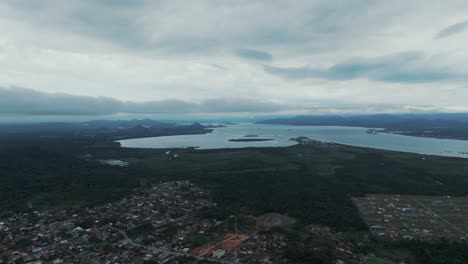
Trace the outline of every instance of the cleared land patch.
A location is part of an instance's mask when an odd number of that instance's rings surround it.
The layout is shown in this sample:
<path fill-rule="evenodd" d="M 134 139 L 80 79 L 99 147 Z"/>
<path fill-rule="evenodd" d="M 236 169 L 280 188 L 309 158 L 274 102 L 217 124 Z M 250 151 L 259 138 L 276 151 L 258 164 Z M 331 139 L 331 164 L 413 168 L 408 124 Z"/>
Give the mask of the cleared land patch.
<path fill-rule="evenodd" d="M 371 232 L 380 237 L 397 239 L 401 238 L 408 239 L 413 239 L 432 240 L 442 238 L 452 240 L 465 240 L 468 236 L 468 197 L 432 196 L 392 195 L 378 195 L 374 194 L 361 198 L 353 198 L 354 203 L 356 204 L 362 217 L 368 225 Z"/>

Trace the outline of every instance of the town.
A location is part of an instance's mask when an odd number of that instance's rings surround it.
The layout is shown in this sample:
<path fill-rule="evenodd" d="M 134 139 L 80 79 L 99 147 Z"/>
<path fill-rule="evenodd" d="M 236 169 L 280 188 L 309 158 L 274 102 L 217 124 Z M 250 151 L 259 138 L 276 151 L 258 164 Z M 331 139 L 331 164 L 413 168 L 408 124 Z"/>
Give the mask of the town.
<path fill-rule="evenodd" d="M 297 241 L 293 241 L 288 233 L 275 227 L 292 227 L 297 219 L 277 213 L 269 213 L 258 216 L 238 215 L 217 219 L 216 213 L 219 208 L 210 198 L 210 192 L 188 181 L 170 181 L 151 186 L 137 188 L 121 200 L 94 207 L 62 209 L 32 210 L 8 214 L 0 220 L 0 264 L 25 263 L 37 264 L 84 263 L 220 263 L 229 264 L 242 263 L 253 264 L 294 263 L 288 256 L 288 250 L 294 250 Z M 383 263 L 406 263 L 400 258 L 397 262 L 376 258 L 373 253 L 363 250 L 372 237 L 390 240 L 430 240 L 436 239 L 465 240 L 468 224 L 459 218 L 465 219 L 467 198 L 390 195 L 369 195 L 353 199 L 372 234 L 363 231 L 358 240 L 348 238 L 346 233 L 340 233 L 327 226 L 311 225 L 303 227 L 300 236 L 307 237 L 307 247 L 319 255 L 328 252 L 333 252 L 337 264 L 359 264 L 377 260 Z"/>
<path fill-rule="evenodd" d="M 235 230 L 230 230 L 231 226 L 226 222 L 201 217 L 200 210 L 217 206 L 208 199 L 208 192 L 186 181 L 163 183 L 153 187 L 135 189 L 132 194 L 120 201 L 92 208 L 39 210 L 13 214 L 0 221 L 0 263 L 55 263 L 193 263 L 197 262 L 230 263 L 272 263 L 273 259 L 280 257 L 287 244 L 286 235 L 273 232 L 263 233 L 253 232 L 248 235 L 237 231 L 237 219 L 235 219 Z"/>

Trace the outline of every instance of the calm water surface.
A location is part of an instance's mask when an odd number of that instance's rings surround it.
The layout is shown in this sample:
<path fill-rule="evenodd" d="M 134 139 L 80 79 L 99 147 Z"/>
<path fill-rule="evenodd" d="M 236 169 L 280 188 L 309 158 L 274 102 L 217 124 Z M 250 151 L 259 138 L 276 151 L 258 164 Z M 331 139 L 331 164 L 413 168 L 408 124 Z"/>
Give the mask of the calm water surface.
<path fill-rule="evenodd" d="M 248 123 L 236 124 L 221 128 L 215 128 L 211 134 L 195 135 L 167 136 L 161 137 L 132 139 L 119 141 L 122 147 L 139 148 L 174 148 L 197 147 L 201 149 L 235 148 L 254 147 L 282 147 L 294 145 L 296 142 L 289 139 L 300 136 L 304 136 L 316 140 L 370 148 L 438 155 L 462 157 L 468 158 L 468 141 L 443 139 L 423 138 L 383 133 L 375 134 L 368 134 L 366 128 L 321 126 L 301 126 L 279 125 L 268 125 Z M 258 135 L 258 138 L 267 138 L 274 139 L 273 141 L 251 142 L 230 142 L 228 139 L 243 138 L 247 135 Z"/>

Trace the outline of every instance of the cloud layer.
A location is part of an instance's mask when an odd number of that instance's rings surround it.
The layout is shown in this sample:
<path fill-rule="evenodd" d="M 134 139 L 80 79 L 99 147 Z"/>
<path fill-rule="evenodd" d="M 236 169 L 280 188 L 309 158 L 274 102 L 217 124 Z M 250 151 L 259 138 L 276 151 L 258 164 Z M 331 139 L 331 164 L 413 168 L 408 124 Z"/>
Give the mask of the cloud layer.
<path fill-rule="evenodd" d="M 102 1 L 98 0 L 46 0 L 40 1 L 18 0 L 0 0 L 0 88 L 4 96 L 15 96 L 15 100 L 0 98 L 2 114 L 63 114 L 70 115 L 111 114 L 121 112 L 142 113 L 155 112 L 244 113 L 295 111 L 354 111 L 370 111 L 434 109 L 444 111 L 463 108 L 468 98 L 466 79 L 468 68 L 468 2 L 463 0 L 355 1 L 298 0 L 293 4 L 284 0 L 232 1 L 201 0 L 197 1 L 169 0 Z M 48 110 L 44 105 L 52 103 L 55 107 Z M 30 87 L 32 91 L 17 87 Z"/>
<path fill-rule="evenodd" d="M 440 39 L 441 38 L 449 37 L 450 36 L 461 32 L 467 29 L 468 25 L 468 21 L 463 21 L 449 26 L 437 33 L 435 37 Z"/>
<path fill-rule="evenodd" d="M 75 117 L 120 116 L 137 117 L 141 115 L 162 117 L 175 116 L 225 115 L 234 116 L 244 115 L 293 114 L 335 114 L 339 113 L 356 114 L 383 113 L 396 113 L 413 112 L 418 113 L 447 112 L 447 109 L 424 105 L 369 104 L 349 103 L 342 103 L 322 100 L 302 102 L 290 105 L 273 102 L 242 98 L 225 98 L 209 99 L 196 102 L 191 102 L 174 99 L 138 102 L 130 101 L 123 101 L 108 97 L 97 97 L 73 95 L 62 93 L 46 93 L 24 88 L 16 87 L 10 88 L 0 87 L 0 116 L 9 117 L 9 121 L 19 118 L 29 117 L 29 121 L 35 118 L 52 117 L 70 118 Z M 464 111 L 468 109 L 464 108 L 455 108 L 451 111 Z"/>
<path fill-rule="evenodd" d="M 271 61 L 273 58 L 274 57 L 270 54 L 266 52 L 257 50 L 247 49 L 239 49 L 237 52 L 238 56 L 243 58 L 256 60 L 265 61 Z"/>
<path fill-rule="evenodd" d="M 45 93 L 23 88 L 4 88 L 0 87 L 0 115 L 41 115 L 45 116 L 52 115 L 92 116 L 103 115 L 110 115 L 123 113 L 130 114 L 186 114 L 221 113 L 275 113 L 289 108 L 286 106 L 270 102 L 245 99 L 227 99 L 223 98 L 206 100 L 197 103 L 178 100 L 166 100 L 142 102 L 136 102 L 122 101 L 106 97 L 96 97 L 72 95 L 61 93 Z"/>
<path fill-rule="evenodd" d="M 332 80 L 350 80 L 360 78 L 365 78 L 371 80 L 385 82 L 416 83 L 426 83 L 454 79 L 458 77 L 456 71 L 432 66 L 424 58 L 420 53 L 402 53 L 384 57 L 379 57 L 368 59 L 354 59 L 347 62 L 339 63 L 327 68 L 323 69 L 307 67 L 289 68 L 285 68 L 270 66 L 265 66 L 265 69 L 268 73 L 289 79 L 322 78 Z M 460 74 L 459 79 L 464 75 Z"/>

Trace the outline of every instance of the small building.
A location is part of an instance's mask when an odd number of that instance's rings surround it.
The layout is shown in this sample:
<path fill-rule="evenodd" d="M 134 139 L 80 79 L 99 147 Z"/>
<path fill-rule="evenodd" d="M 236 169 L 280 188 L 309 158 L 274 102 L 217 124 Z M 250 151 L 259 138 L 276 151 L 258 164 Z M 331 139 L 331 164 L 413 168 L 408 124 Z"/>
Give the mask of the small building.
<path fill-rule="evenodd" d="M 212 254 L 214 258 L 220 258 L 224 256 L 226 252 L 224 249 L 219 249 L 215 251 Z"/>

